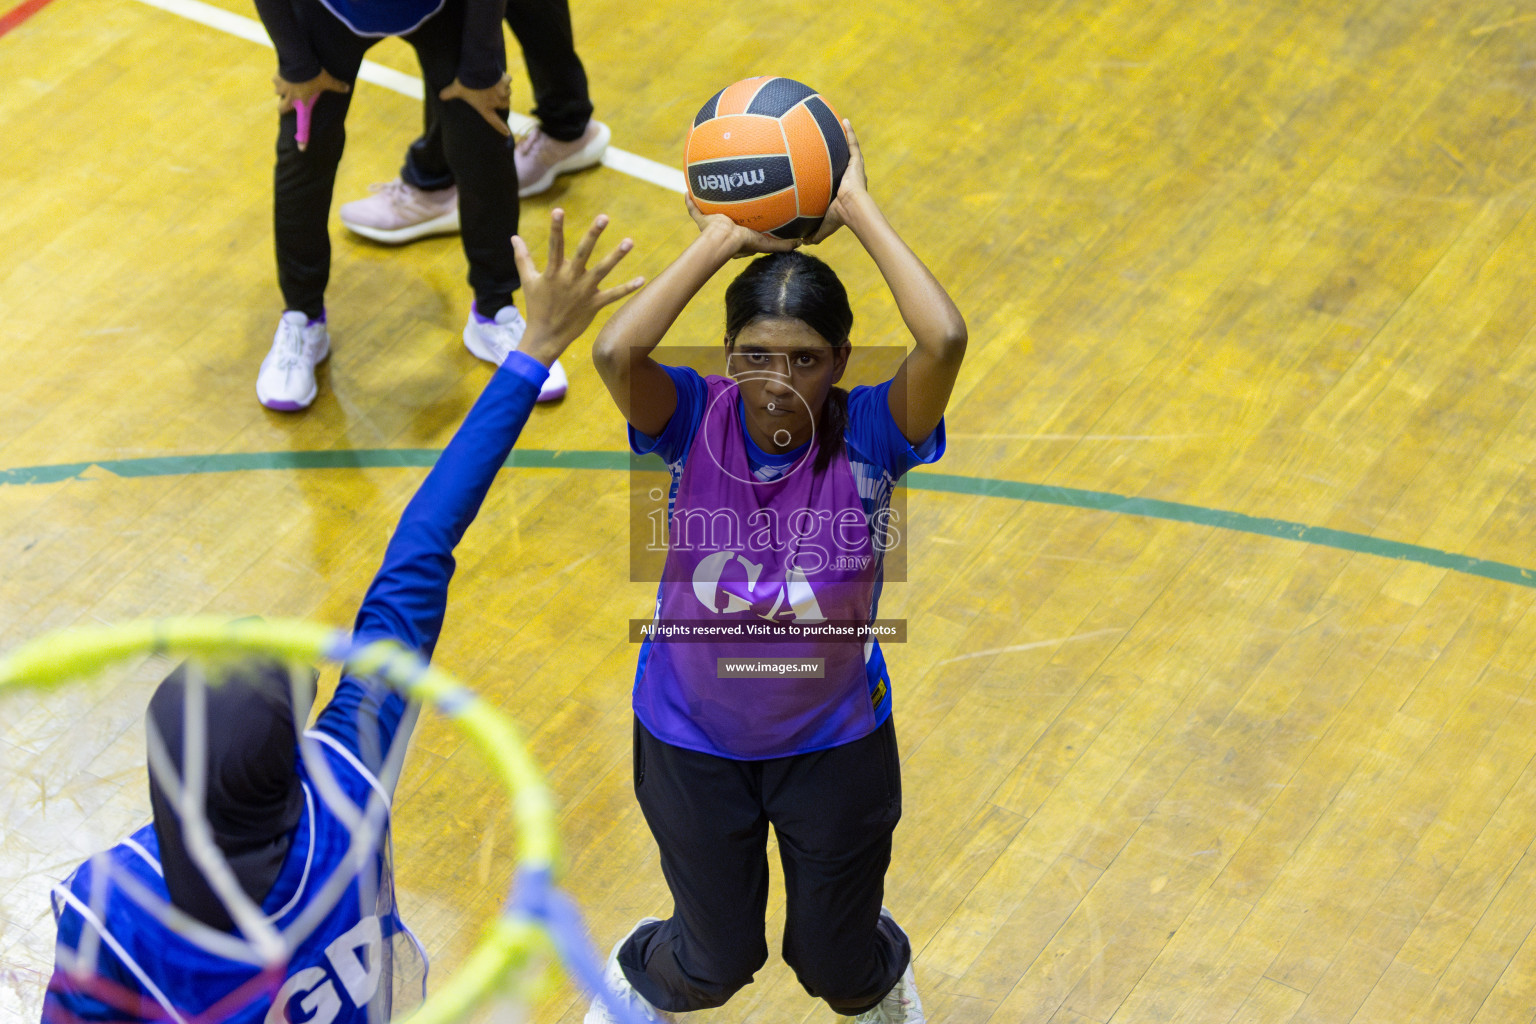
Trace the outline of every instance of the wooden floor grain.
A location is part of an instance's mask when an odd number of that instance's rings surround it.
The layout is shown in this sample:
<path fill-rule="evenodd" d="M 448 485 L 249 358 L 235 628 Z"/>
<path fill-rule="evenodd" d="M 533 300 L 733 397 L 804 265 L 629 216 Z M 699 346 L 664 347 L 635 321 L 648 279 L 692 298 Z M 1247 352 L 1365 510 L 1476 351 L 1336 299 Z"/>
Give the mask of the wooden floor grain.
<path fill-rule="evenodd" d="M 949 454 L 933 469 L 973 483 L 908 491 L 908 582 L 887 586 L 881 615 L 910 620 L 910 642 L 890 648 L 906 795 L 886 899 L 911 936 L 927 1019 L 948 1024 L 1063 1022 L 1520 1022 L 1536 1017 L 1536 767 L 1536 574 L 1478 575 L 1477 565 L 1535 566 L 1536 294 L 1522 274 L 1536 240 L 1532 181 L 1536 21 L 1518 5 L 1417 0 L 983 3 L 876 0 L 829 10 L 781 0 L 714 8 L 576 0 L 577 43 L 615 146 L 675 168 L 696 107 L 730 80 L 769 72 L 809 81 L 858 127 L 874 193 L 966 313 L 972 341 L 947 419 Z M 470 299 L 456 238 L 389 249 L 334 231 L 330 359 L 313 409 L 291 417 L 260 409 L 252 385 L 280 311 L 271 256 L 272 51 L 134 0 L 56 0 L 0 41 L 0 571 L 0 643 L 79 623 L 201 611 L 350 619 L 421 468 L 207 470 L 203 455 L 441 448 L 490 375 L 458 338 Z M 649 613 L 653 585 L 628 582 L 628 485 L 613 469 L 507 469 L 463 546 L 438 661 L 518 717 L 560 797 L 567 879 L 604 951 L 640 917 L 669 911 L 653 845 L 629 788 L 629 619 Z M 0 1018 L 33 1019 L 52 956 L 46 886 L 147 818 L 140 719 L 155 665 L 103 688 L 5 698 L 0 721 Z M 416 738 L 397 806 L 400 897 L 447 975 L 506 893 L 512 832 L 472 756 L 450 729 L 428 723 Z M 630 272 L 654 275 L 694 232 L 676 193 L 605 167 L 570 176 L 522 206 L 523 231 L 539 250 L 556 204 L 576 223 L 605 211 L 636 244 Z M 415 100 L 364 82 L 354 96 L 337 203 L 392 175 L 420 119 Z M 533 413 L 521 449 L 621 452 L 623 427 L 578 342 L 567 399 Z M 902 345 L 901 321 L 877 271 L 848 236 L 822 246 L 854 298 L 856 345 Z M 753 985 L 703 1021 L 833 1020 L 775 956 Z M 723 276 L 679 319 L 672 342 L 712 346 L 720 333 Z M 535 1019 L 574 1024 L 586 1003 L 565 986 L 538 1004 Z M 387 40 L 370 58 L 418 75 L 408 46 Z M 784 914 L 777 876 L 767 924 L 774 950 Z M 985 480 L 1054 487 L 1030 500 Z M 139 477 L 122 460 L 182 458 Z M 532 105 L 513 46 L 514 103 Z M 35 467 L 90 466 L 41 480 Z"/>

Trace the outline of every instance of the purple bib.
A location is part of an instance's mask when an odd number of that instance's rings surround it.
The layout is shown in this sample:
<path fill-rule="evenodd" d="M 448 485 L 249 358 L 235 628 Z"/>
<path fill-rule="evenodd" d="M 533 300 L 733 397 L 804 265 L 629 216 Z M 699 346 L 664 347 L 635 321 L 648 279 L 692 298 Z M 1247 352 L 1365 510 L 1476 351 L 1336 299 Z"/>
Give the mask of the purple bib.
<path fill-rule="evenodd" d="M 819 439 L 778 479 L 763 483 L 753 476 L 737 407 L 740 395 L 733 379 L 707 376 L 707 408 L 687 454 L 669 524 L 670 544 L 658 596 L 657 623 L 718 630 L 727 635 L 713 640 L 651 638 L 645 667 L 634 689 L 634 709 L 641 722 L 658 738 L 677 746 L 742 760 L 764 759 L 829 748 L 864 737 L 877 727 L 865 663 L 866 641 L 849 628 L 870 621 L 877 564 L 865 511 L 846 455 L 833 458 L 824 472 L 814 472 Z M 718 659 L 823 659 L 823 678 L 790 678 L 768 674 L 720 675 Z M 816 634 L 784 640 L 785 629 Z M 777 635 L 771 642 L 753 636 L 769 631 Z"/>

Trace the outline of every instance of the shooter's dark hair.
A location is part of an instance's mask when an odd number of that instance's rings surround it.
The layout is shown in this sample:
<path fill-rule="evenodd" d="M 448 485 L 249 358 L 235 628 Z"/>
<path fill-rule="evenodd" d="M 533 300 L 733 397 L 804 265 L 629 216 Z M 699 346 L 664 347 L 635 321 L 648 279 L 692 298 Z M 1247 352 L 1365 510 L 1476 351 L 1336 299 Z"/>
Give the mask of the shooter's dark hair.
<path fill-rule="evenodd" d="M 844 286 L 830 267 L 818 258 L 796 250 L 765 255 L 749 264 L 728 286 L 725 296 L 725 343 L 730 347 L 742 330 L 755 322 L 774 319 L 793 319 L 802 322 L 828 342 L 835 352 L 850 345 L 853 315 Z M 833 386 L 822 408 L 817 426 L 820 443 L 815 469 L 822 472 L 842 448 L 847 420 L 847 391 Z"/>

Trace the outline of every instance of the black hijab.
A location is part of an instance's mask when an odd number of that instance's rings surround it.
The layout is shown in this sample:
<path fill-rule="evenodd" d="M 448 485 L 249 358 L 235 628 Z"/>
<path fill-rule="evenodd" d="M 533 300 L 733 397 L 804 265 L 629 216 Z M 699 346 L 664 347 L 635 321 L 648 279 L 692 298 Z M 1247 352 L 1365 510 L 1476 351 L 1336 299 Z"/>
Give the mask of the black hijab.
<path fill-rule="evenodd" d="M 205 813 L 213 838 L 246 894 L 259 905 L 273 886 L 290 847 L 292 832 L 302 816 L 304 800 L 296 769 L 298 755 L 290 678 L 287 667 L 273 659 L 235 665 L 223 683 L 206 686 Z M 187 848 L 173 801 L 149 772 L 154 826 L 170 902 L 196 919 L 224 932 L 237 931 L 226 908 L 206 881 Z M 183 776 L 186 663 L 181 664 L 159 685 L 148 706 L 146 726 L 158 729 L 179 778 Z M 313 697 L 314 679 L 310 678 L 304 696 L 306 707 Z"/>

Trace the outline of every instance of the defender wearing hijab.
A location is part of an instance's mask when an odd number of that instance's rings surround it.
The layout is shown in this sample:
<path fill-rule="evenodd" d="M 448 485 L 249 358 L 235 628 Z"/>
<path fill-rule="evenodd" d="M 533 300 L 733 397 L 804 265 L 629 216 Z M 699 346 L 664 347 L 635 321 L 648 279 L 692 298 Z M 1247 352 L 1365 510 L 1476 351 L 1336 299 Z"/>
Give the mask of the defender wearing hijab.
<path fill-rule="evenodd" d="M 114 879 L 125 874 L 175 909 L 217 930 L 239 934 L 222 900 L 209 888 L 186 846 L 173 795 L 151 782 L 154 821 L 105 854 L 113 870 L 96 879 L 97 860 L 87 861 L 53 891 L 58 930 L 55 970 L 42 1008 L 44 1024 L 71 1021 L 304 1021 L 308 1024 L 359 1024 L 390 1019 L 396 992 L 419 950 L 395 914 L 387 837 L 362 867 L 348 861 L 352 832 L 316 794 L 294 733 L 307 708 L 294 709 L 286 666 L 257 662 L 220 686 L 208 686 L 205 813 L 215 842 L 239 884 L 279 931 L 302 914 L 310 899 L 337 870 L 350 875 L 349 890 L 292 952 L 284 977 L 271 977 L 249 962 L 220 955 L 142 909 Z M 562 214 L 556 210 L 551 229 L 551 265 L 540 275 L 515 238 L 530 308 L 530 324 L 519 350 L 508 355 L 402 515 L 353 627 L 360 643 L 389 637 L 430 657 L 442 627 L 455 549 L 514 445 L 553 363 L 601 307 L 636 289 L 640 279 L 600 292 L 598 285 L 630 245 L 585 266 L 607 218 L 598 218 L 569 262 L 560 262 Z M 367 679 L 344 674 L 334 696 L 308 732 L 345 797 L 361 808 L 373 794 L 390 798 L 376 776 L 408 711 L 401 695 Z M 147 717 L 177 768 L 183 764 L 185 666 L 168 676 L 151 699 Z M 66 968 L 94 948 L 94 960 L 83 984 Z M 92 882 L 109 887 L 106 900 L 93 899 Z"/>
<path fill-rule="evenodd" d="M 277 881 L 305 807 L 305 793 L 299 778 L 292 695 L 288 671 L 274 660 L 240 667 L 224 684 L 207 689 L 206 817 L 215 842 L 247 896 L 260 905 Z M 222 932 L 236 931 L 228 910 L 209 886 L 187 849 L 173 801 L 151 771 L 149 781 L 155 839 L 171 903 L 201 922 Z M 162 737 L 172 765 L 183 765 L 185 753 L 184 719 L 187 667 L 184 663 L 161 683 L 149 703 L 145 727 Z M 314 678 L 310 678 L 306 705 L 314 699 Z"/>

